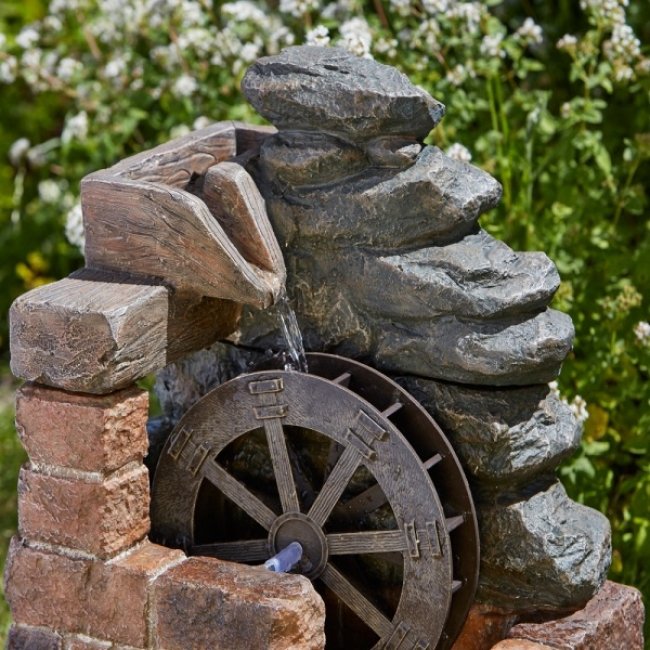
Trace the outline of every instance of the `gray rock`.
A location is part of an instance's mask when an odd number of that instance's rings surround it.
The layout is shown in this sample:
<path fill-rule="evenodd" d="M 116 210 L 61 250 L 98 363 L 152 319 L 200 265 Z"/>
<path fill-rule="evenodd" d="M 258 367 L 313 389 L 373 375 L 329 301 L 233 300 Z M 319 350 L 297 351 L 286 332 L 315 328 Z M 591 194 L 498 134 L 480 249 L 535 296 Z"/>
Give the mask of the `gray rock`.
<path fill-rule="evenodd" d="M 242 92 L 258 112 L 280 129 L 312 129 L 345 135 L 354 140 L 366 140 L 379 135 L 413 135 L 422 140 L 435 127 L 444 114 L 444 106 L 409 81 L 407 77 L 395 69 L 372 60 L 357 57 L 342 49 L 302 46 L 288 48 L 279 55 L 261 58 L 249 68 L 242 82 Z"/>
<path fill-rule="evenodd" d="M 497 390 L 487 390 L 437 382 L 420 378 L 400 378 L 400 382 L 435 418 L 451 442 L 466 471 L 480 482 L 498 487 L 522 485 L 537 476 L 551 472 L 579 446 L 582 427 L 567 404 L 545 385 Z"/>
<path fill-rule="evenodd" d="M 323 187 L 285 187 L 280 194 L 263 182 L 261 188 L 274 229 L 282 246 L 358 246 L 392 252 L 456 240 L 473 231 L 480 214 L 496 206 L 501 196 L 501 185 L 487 173 L 475 167 L 448 157 L 436 147 L 426 147 L 417 157 L 413 165 L 404 170 L 368 168 L 365 174 Z"/>
<path fill-rule="evenodd" d="M 549 382 L 558 375 L 561 364 L 570 350 L 574 332 L 570 316 L 557 311 L 548 309 L 528 319 L 506 322 L 484 321 L 473 322 L 460 320 L 450 315 L 428 321 L 410 322 L 406 319 L 400 323 L 389 322 L 377 328 L 377 341 L 373 356 L 378 368 L 394 373 L 404 373 L 462 383 L 499 386 L 513 386 Z"/>
<path fill-rule="evenodd" d="M 605 515 L 570 500 L 561 484 L 557 481 L 549 487 L 523 500 L 505 505 L 483 506 L 479 512 L 481 543 L 481 562 L 478 600 L 506 610 L 531 613 L 572 611 L 582 606 L 593 597 L 605 580 L 610 562 L 611 543 L 609 523 Z"/>
<path fill-rule="evenodd" d="M 561 282 L 555 266 L 544 253 L 515 253 L 504 243 L 494 239 L 483 230 L 450 245 L 425 248 L 395 256 L 381 257 L 366 256 L 364 283 L 355 294 L 364 307 L 380 313 L 407 318 L 422 318 L 443 314 L 453 314 L 459 317 L 492 319 L 519 313 L 534 312 L 548 305 Z M 382 287 L 382 292 L 368 291 L 368 287 Z"/>
<path fill-rule="evenodd" d="M 259 164 L 262 172 L 280 194 L 289 186 L 319 185 L 346 178 L 360 171 L 368 166 L 368 160 L 362 148 L 329 134 L 314 132 L 283 131 L 265 140 L 261 148 Z"/>

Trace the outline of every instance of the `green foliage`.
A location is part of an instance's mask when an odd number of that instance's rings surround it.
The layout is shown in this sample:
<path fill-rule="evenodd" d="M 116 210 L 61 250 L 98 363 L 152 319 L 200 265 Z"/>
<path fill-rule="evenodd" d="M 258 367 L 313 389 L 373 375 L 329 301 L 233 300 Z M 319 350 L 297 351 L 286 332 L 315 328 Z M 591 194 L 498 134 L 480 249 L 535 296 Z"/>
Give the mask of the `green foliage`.
<path fill-rule="evenodd" d="M 63 275 L 82 262 L 78 250 L 64 235 L 79 244 L 82 235 L 77 205 L 78 183 L 82 175 L 213 119 L 258 120 L 240 95 L 238 83 L 249 62 L 293 42 L 333 43 L 401 68 L 410 78 L 447 104 L 448 115 L 430 140 L 456 157 L 470 159 L 497 177 L 505 189 L 500 207 L 482 219 L 483 226 L 516 249 L 543 250 L 557 263 L 563 280 L 554 305 L 571 314 L 576 328 L 575 348 L 562 373 L 558 387 L 586 423 L 582 451 L 560 470 L 571 496 L 608 514 L 612 523 L 615 552 L 611 578 L 637 585 L 650 597 L 650 454 L 648 436 L 650 425 L 650 318 L 650 225 L 647 189 L 650 172 L 650 64 L 646 47 L 650 37 L 650 3 L 618 0 L 584 0 L 459 2 L 455 0 L 338 0 L 281 0 L 277 3 L 196 0 L 42 0 L 4 0 L 0 9 L 0 33 L 7 35 L 0 47 L 0 151 L 13 152 L 0 158 L 0 315 L 18 293 Z M 6 323 L 0 319 L 0 337 L 6 337 Z M 24 150 L 11 144 L 27 137 Z"/>

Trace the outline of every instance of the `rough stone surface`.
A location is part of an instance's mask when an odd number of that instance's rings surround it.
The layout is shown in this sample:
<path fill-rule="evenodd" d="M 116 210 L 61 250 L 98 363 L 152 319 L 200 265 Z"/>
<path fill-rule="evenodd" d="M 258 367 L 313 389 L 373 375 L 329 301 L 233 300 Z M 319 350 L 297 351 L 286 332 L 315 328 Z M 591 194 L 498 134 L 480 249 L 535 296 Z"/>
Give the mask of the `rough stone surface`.
<path fill-rule="evenodd" d="M 572 611 L 584 605 L 598 590 L 605 580 L 609 567 L 611 551 L 610 528 L 608 520 L 600 513 L 570 500 L 561 484 L 555 481 L 550 487 L 530 495 L 525 499 L 506 504 L 482 505 L 479 512 L 479 520 L 481 543 L 481 563 L 478 596 L 479 601 L 495 606 L 503 610 L 517 612 Z"/>
<path fill-rule="evenodd" d="M 552 647 L 538 643 L 522 639 L 508 639 L 500 642 L 493 646 L 492 646 L 491 650 L 553 650 Z"/>
<path fill-rule="evenodd" d="M 249 650 L 256 647 L 274 650 L 319 650 L 324 647 L 324 605 L 307 578 L 298 575 L 274 574 L 263 569 L 228 563 L 209 558 L 193 558 L 167 572 L 155 581 L 153 605 L 155 609 L 155 644 L 167 650 L 185 650 L 189 648 L 213 648 L 217 650 Z"/>
<path fill-rule="evenodd" d="M 304 186 L 316 183 L 321 185 L 355 173 L 367 167 L 368 161 L 362 148 L 335 136 L 326 133 L 297 131 L 284 131 L 266 139 L 261 146 L 260 157 L 260 166 L 264 173 L 277 186 Z"/>
<path fill-rule="evenodd" d="M 409 248 L 454 240 L 474 230 L 480 214 L 496 206 L 501 196 L 501 186 L 489 174 L 475 167 L 448 157 L 436 147 L 426 147 L 417 157 L 411 166 L 404 170 L 368 168 L 364 174 L 348 177 L 326 186 L 290 187 L 274 187 L 274 193 L 266 195 L 270 218 L 281 242 L 294 242 L 298 237 L 302 245 L 315 245 L 322 241 L 329 248 L 357 245 L 382 251 L 396 251 L 403 247 Z"/>
<path fill-rule="evenodd" d="M 583 428 L 567 404 L 545 385 L 489 391 L 417 378 L 401 378 L 400 382 L 434 417 L 452 443 L 467 473 L 484 483 L 510 486 L 523 484 L 536 476 L 552 471 L 577 448 Z"/>
<path fill-rule="evenodd" d="M 312 129 L 316 124 L 320 130 L 343 134 L 353 139 L 368 139 L 377 135 L 408 133 L 422 139 L 434 128 L 444 114 L 444 106 L 412 83 L 394 68 L 379 64 L 371 59 L 359 58 L 342 49 L 304 46 L 288 48 L 279 55 L 261 58 L 249 68 L 242 82 L 242 91 L 258 112 L 280 129 Z"/>
<path fill-rule="evenodd" d="M 488 321 L 472 323 L 450 316 L 428 322 L 408 322 L 388 325 L 380 334 L 373 356 L 378 367 L 394 373 L 405 373 L 463 383 L 487 384 L 493 386 L 524 385 L 551 381 L 557 377 L 562 362 L 570 350 L 574 332 L 570 316 L 557 311 L 548 309 L 531 318 L 509 322 Z"/>
<path fill-rule="evenodd" d="M 382 286 L 386 291 L 363 296 L 365 305 L 372 305 L 377 312 L 383 311 L 402 317 L 422 317 L 425 312 L 432 315 L 447 313 L 462 317 L 490 319 L 525 312 L 535 312 L 549 303 L 561 281 L 554 265 L 544 253 L 517 253 L 482 230 L 450 245 L 425 248 L 399 255 L 375 258 L 367 257 L 367 282 L 373 286 Z"/>
<path fill-rule="evenodd" d="M 62 637 L 54 631 L 30 626 L 12 625 L 9 631 L 7 642 L 6 650 L 64 650 L 63 641 Z"/>
<path fill-rule="evenodd" d="M 26 383 L 18 392 L 16 398 L 16 425 L 19 436 L 32 462 L 92 472 L 111 472 L 132 461 L 141 461 L 147 450 L 146 425 L 148 414 L 148 392 L 135 388 L 130 388 L 104 396 L 83 395 Z"/>
<path fill-rule="evenodd" d="M 607 581 L 602 588 L 586 605 L 583 609 L 564 618 L 537 624 L 518 624 L 510 630 L 509 637 L 518 642 L 527 641 L 547 645 L 558 650 L 611 650 L 615 649 L 640 650 L 644 647 L 643 632 L 644 608 L 640 592 L 634 588 Z"/>
<path fill-rule="evenodd" d="M 68 474 L 55 476 L 25 467 L 20 472 L 18 491 L 19 499 L 19 531 L 26 538 L 79 550 L 103 558 L 109 558 L 125 550 L 143 538 L 149 532 L 149 489 L 148 472 L 144 465 L 135 465 L 126 471 L 115 473 L 106 478 L 92 474 Z"/>
<path fill-rule="evenodd" d="M 509 630 L 516 621 L 517 616 L 510 613 L 502 612 L 492 607 L 480 604 L 474 604 L 470 609 L 466 621 L 458 637 L 452 646 L 452 650 L 487 650 L 506 636 Z"/>
<path fill-rule="evenodd" d="M 142 647 L 147 646 L 147 594 L 151 580 L 161 572 L 183 560 L 182 553 L 147 543 L 112 562 L 107 562 L 65 556 L 52 552 L 29 547 L 15 537 L 11 544 L 5 571 L 6 595 L 14 620 L 20 624 L 44 626 L 72 634 L 80 634 L 129 646 Z"/>

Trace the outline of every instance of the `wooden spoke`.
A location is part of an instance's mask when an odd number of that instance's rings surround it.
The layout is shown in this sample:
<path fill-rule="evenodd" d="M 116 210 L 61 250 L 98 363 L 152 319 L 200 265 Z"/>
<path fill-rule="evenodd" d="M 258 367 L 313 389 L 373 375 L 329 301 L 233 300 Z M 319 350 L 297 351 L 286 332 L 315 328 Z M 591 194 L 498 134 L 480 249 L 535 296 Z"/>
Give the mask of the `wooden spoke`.
<path fill-rule="evenodd" d="M 404 405 L 400 402 L 395 402 L 382 412 L 382 417 L 388 418 L 395 414 L 397 411 L 401 410 Z"/>
<path fill-rule="evenodd" d="M 354 448 L 350 447 L 346 447 L 332 470 L 311 508 L 308 515 L 317 525 L 323 526 L 360 463 L 360 456 Z"/>
<path fill-rule="evenodd" d="M 329 562 L 320 578 L 347 606 L 380 637 L 388 637 L 392 631 L 392 623 L 355 587 Z"/>
<path fill-rule="evenodd" d="M 446 518 L 445 522 L 445 526 L 448 533 L 450 533 L 463 524 L 466 518 L 462 515 L 457 516 Z"/>
<path fill-rule="evenodd" d="M 423 463 L 426 470 L 430 469 L 436 465 L 442 460 L 442 456 L 441 455 L 437 453 Z"/>
<path fill-rule="evenodd" d="M 223 492 L 223 494 L 237 505 L 266 530 L 269 530 L 277 517 L 277 515 L 248 490 L 246 486 L 233 477 L 227 472 L 215 461 L 208 461 L 203 464 L 201 471 L 203 475 L 207 479 Z"/>
<path fill-rule="evenodd" d="M 379 484 L 374 484 L 344 504 L 337 506 L 336 512 L 351 521 L 355 521 L 362 516 L 373 511 L 387 503 L 388 501 Z"/>
<path fill-rule="evenodd" d="M 408 548 L 404 532 L 400 530 L 390 530 L 386 531 L 368 531 L 348 533 L 327 534 L 328 549 L 330 555 L 338 555 L 394 552 L 407 550 Z"/>
<path fill-rule="evenodd" d="M 197 555 L 216 557 L 227 561 L 242 562 L 263 561 L 269 558 L 268 541 L 265 539 L 257 539 L 255 540 L 245 540 L 195 545 L 191 547 L 191 553 Z"/>
<path fill-rule="evenodd" d="M 283 512 L 300 512 L 300 508 L 283 428 L 280 420 L 276 418 L 264 420 L 264 426 L 272 461 Z"/>
<path fill-rule="evenodd" d="M 351 374 L 348 372 L 344 372 L 331 381 L 332 383 L 340 385 L 348 388 L 351 378 Z"/>

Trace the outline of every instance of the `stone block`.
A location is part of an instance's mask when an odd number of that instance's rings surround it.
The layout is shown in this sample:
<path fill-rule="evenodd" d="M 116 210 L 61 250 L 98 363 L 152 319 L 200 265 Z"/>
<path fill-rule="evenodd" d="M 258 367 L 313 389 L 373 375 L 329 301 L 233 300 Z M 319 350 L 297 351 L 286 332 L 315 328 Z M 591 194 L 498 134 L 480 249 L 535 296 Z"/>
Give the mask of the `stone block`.
<path fill-rule="evenodd" d="M 642 650 L 644 646 L 643 632 L 644 618 L 644 607 L 640 592 L 634 588 L 607 581 L 600 590 L 587 604 L 584 608 L 566 617 L 537 624 L 519 624 L 510 630 L 509 636 L 514 643 L 532 643 L 532 647 L 550 647 L 559 650 L 611 650 L 615 649 Z M 509 646 L 498 650 L 514 650 L 523 646 Z"/>
<path fill-rule="evenodd" d="M 149 488 L 148 471 L 144 465 L 136 465 L 127 471 L 115 473 L 105 479 L 99 474 L 70 473 L 63 476 L 54 476 L 25 467 L 21 470 L 18 487 L 19 501 L 19 531 L 27 539 L 68 547 L 102 558 L 109 558 L 127 549 L 143 538 L 149 532 Z"/>
<path fill-rule="evenodd" d="M 110 562 L 104 562 L 83 557 L 65 556 L 43 549 L 31 548 L 17 538 L 13 538 L 5 569 L 6 595 L 15 621 L 20 624 L 44 626 L 69 634 L 86 635 L 92 639 L 112 641 L 119 646 L 146 647 L 148 643 L 148 626 L 147 607 L 148 591 L 151 581 L 167 568 L 184 560 L 183 553 L 146 542 L 132 551 Z"/>
<path fill-rule="evenodd" d="M 500 642 L 493 646 L 491 650 L 554 650 L 549 646 L 522 639 L 508 639 Z"/>
<path fill-rule="evenodd" d="M 7 642 L 7 650 L 64 650 L 62 636 L 51 630 L 29 626 L 17 625 L 12 625 L 9 631 Z"/>
<path fill-rule="evenodd" d="M 606 517 L 597 511 L 572 501 L 560 483 L 556 481 L 539 489 L 505 501 L 484 505 L 479 512 L 479 521 L 481 544 L 481 565 L 477 597 L 480 602 L 508 611 L 524 614 L 547 615 L 568 613 L 584 606 L 600 588 L 605 581 L 611 558 L 610 526 Z"/>
<path fill-rule="evenodd" d="M 190 558 L 187 562 L 166 572 L 154 584 L 153 601 L 155 626 L 154 645 L 167 650 L 185 650 L 189 648 L 210 648 L 214 650 L 249 650 L 256 648 L 271 650 L 319 650 L 324 647 L 324 605 L 307 578 L 298 575 L 276 574 L 259 567 L 251 567 L 224 562 L 210 558 Z"/>
<path fill-rule="evenodd" d="M 16 425 L 19 436 L 32 462 L 45 465 L 63 467 L 90 472 L 111 472 L 132 461 L 141 462 L 147 450 L 146 426 L 148 414 L 148 393 L 133 387 L 104 396 L 78 394 L 27 383 L 18 391 L 16 399 Z"/>
<path fill-rule="evenodd" d="M 506 612 L 502 612 L 495 608 L 477 603 L 471 607 L 464 625 L 458 637 L 452 646 L 452 650 L 488 650 L 497 642 L 504 638 L 517 619 L 516 615 Z"/>

